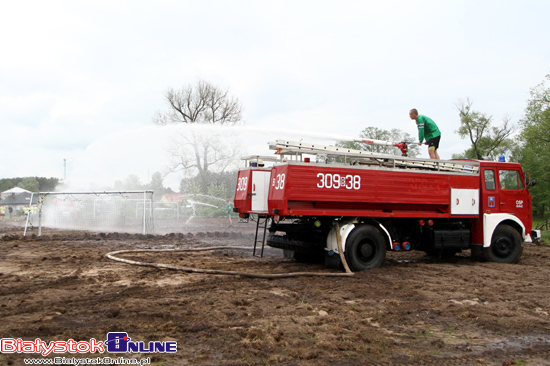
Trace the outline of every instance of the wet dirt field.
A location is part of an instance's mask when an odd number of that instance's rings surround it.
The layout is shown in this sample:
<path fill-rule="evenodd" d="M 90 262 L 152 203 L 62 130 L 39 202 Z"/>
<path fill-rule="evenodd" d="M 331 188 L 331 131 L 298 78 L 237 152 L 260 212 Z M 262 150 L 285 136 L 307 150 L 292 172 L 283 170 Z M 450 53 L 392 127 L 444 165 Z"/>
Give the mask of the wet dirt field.
<path fill-rule="evenodd" d="M 42 237 L 22 236 L 23 228 L 12 223 L 0 222 L 0 338 L 20 338 L 24 340 L 65 341 L 105 340 L 107 332 L 126 332 L 135 341 L 177 341 L 177 352 L 173 354 L 124 354 L 130 358 L 148 358 L 156 365 L 550 365 L 550 247 L 525 244 L 521 261 L 514 265 L 476 262 L 466 252 L 450 259 L 432 259 L 419 252 L 389 253 L 383 267 L 355 274 L 351 277 L 306 277 L 267 279 L 194 273 L 136 266 L 109 260 L 104 255 L 115 250 L 153 248 L 203 248 L 209 246 L 253 246 L 254 237 L 252 225 L 229 228 L 220 220 L 188 233 L 160 235 L 112 234 L 44 230 Z M 268 248 L 263 258 L 253 257 L 250 250 L 237 249 L 195 252 L 130 253 L 119 256 L 129 259 L 191 267 L 264 273 L 311 272 L 338 273 L 317 264 L 302 264 L 283 258 L 281 251 Z M 0 354 L 0 365 L 22 365 L 25 357 L 40 355 L 7 354 Z"/>

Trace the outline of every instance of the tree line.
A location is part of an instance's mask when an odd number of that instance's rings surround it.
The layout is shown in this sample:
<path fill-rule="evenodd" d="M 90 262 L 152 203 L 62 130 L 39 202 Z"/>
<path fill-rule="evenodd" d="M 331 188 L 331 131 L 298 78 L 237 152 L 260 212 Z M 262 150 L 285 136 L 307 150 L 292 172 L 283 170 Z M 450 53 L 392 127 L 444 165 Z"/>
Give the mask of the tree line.
<path fill-rule="evenodd" d="M 528 100 L 524 118 L 519 122 L 522 129 L 520 135 L 521 145 L 516 154 L 519 162 L 523 165 L 524 169 L 529 172 L 531 177 L 537 179 L 537 185 L 530 190 L 532 195 L 533 201 L 534 213 L 538 216 L 546 216 L 547 211 L 550 206 L 550 84 L 550 73 L 542 82 L 530 90 L 530 99 Z"/>
<path fill-rule="evenodd" d="M 17 187 L 32 192 L 53 192 L 59 183 L 59 178 L 32 177 L 18 177 L 16 178 L 6 178 L 0 179 L 0 193 L 10 189 Z"/>

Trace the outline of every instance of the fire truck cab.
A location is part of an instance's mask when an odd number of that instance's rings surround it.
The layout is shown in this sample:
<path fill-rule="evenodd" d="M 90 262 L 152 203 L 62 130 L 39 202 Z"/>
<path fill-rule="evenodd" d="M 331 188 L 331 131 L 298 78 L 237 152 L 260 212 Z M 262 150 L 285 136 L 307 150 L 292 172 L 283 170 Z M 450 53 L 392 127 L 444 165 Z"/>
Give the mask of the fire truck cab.
<path fill-rule="evenodd" d="M 420 250 L 435 256 L 453 255 L 464 250 L 471 250 L 474 257 L 496 262 L 513 263 L 518 261 L 522 253 L 522 243 L 540 236 L 538 232 L 532 231 L 531 200 L 527 176 L 518 163 L 463 160 L 434 160 L 413 158 L 297 142 L 278 140 L 269 144 L 279 155 L 270 167 L 251 164 L 239 171 L 234 203 L 236 212 L 245 220 L 251 213 L 265 219 L 263 244 L 284 250 L 301 262 L 324 257 L 327 266 L 339 268 L 341 249 L 350 268 L 357 271 L 381 266 L 388 250 L 395 251 Z"/>

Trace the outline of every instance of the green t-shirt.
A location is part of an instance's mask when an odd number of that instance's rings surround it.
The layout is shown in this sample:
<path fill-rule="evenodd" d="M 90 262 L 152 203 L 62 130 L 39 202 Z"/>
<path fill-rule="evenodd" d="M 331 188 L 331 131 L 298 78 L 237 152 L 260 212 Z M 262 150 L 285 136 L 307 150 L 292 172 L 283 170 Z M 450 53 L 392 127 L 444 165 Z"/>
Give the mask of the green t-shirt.
<path fill-rule="evenodd" d="M 441 135 L 441 133 L 434 121 L 430 118 L 426 116 L 422 115 L 418 115 L 416 122 L 418 128 L 418 132 L 419 142 L 427 141 L 437 136 Z"/>

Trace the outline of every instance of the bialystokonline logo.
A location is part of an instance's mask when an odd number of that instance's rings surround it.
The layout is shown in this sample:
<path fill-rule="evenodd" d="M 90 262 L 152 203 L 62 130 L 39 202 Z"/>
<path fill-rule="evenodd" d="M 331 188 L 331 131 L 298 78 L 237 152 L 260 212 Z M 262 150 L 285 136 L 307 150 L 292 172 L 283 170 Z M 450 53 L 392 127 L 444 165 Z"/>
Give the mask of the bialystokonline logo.
<path fill-rule="evenodd" d="M 126 332 L 108 332 L 106 341 L 98 341 L 93 338 L 88 341 L 77 341 L 70 339 L 67 341 L 55 341 L 45 342 L 38 338 L 33 341 L 25 341 L 21 339 L 7 338 L 0 339 L 0 353 L 24 353 L 28 354 L 35 353 L 40 353 L 43 357 L 55 353 L 106 353 L 173 353 L 177 352 L 177 341 L 171 341 L 166 342 L 154 341 L 147 342 L 139 341 L 132 341 Z"/>
<path fill-rule="evenodd" d="M 177 341 L 160 342 L 156 341 L 144 342 L 136 342 L 131 340 L 127 333 L 123 332 L 109 332 L 107 335 L 107 340 L 104 342 L 109 353 L 173 353 L 177 352 Z"/>

